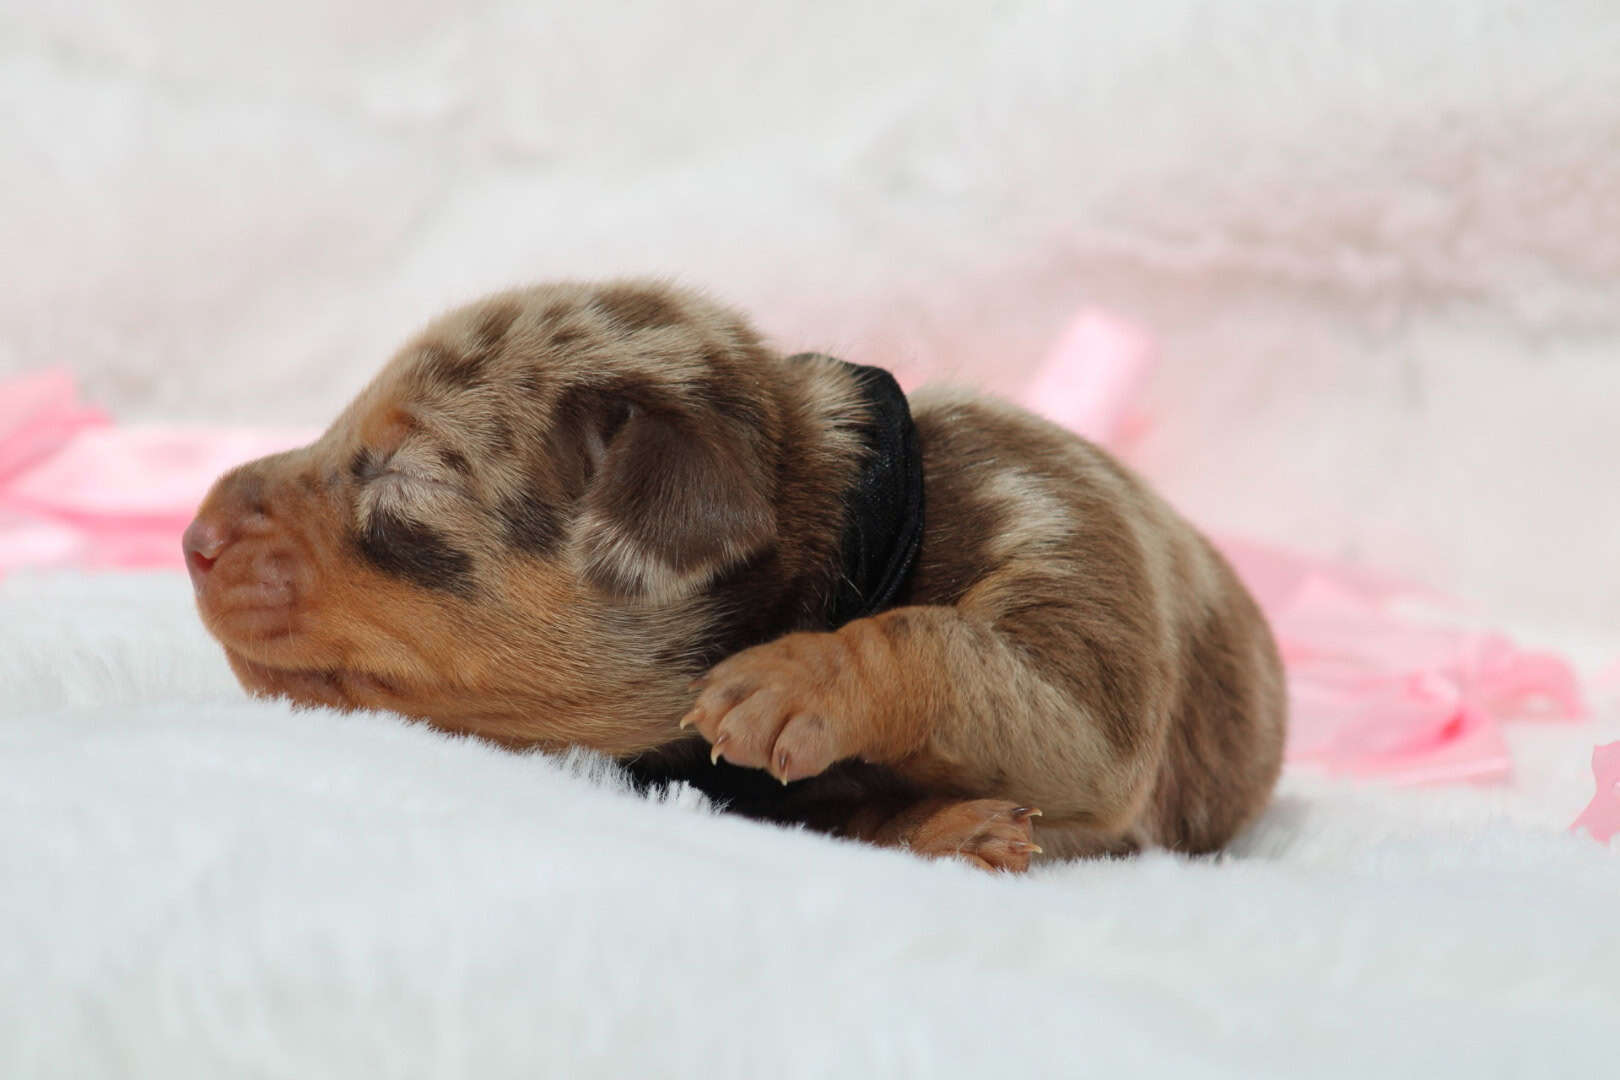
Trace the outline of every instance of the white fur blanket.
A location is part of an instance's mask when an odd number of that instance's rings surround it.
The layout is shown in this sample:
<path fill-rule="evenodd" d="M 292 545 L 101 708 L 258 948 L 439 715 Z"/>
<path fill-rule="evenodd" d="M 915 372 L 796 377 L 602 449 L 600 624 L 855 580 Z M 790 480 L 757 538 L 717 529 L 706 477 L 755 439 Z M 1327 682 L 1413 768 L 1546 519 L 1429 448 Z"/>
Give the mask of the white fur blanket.
<path fill-rule="evenodd" d="M 1562 831 L 1591 794 L 1585 751 L 1620 729 L 1612 704 L 1595 726 L 1512 729 L 1520 775 L 1509 788 L 1397 792 L 1288 777 L 1273 809 L 1227 859 L 1200 862 L 1160 855 L 1046 868 L 1019 880 L 717 816 L 688 792 L 652 802 L 622 792 L 600 765 L 512 755 L 383 716 L 339 716 L 244 700 L 194 617 L 183 577 L 150 575 L 17 578 L 0 584 L 0 1068 L 4 1077 L 613 1077 L 1482 1076 L 1605 1075 L 1614 1065 L 1620 1001 L 1620 852 Z"/>

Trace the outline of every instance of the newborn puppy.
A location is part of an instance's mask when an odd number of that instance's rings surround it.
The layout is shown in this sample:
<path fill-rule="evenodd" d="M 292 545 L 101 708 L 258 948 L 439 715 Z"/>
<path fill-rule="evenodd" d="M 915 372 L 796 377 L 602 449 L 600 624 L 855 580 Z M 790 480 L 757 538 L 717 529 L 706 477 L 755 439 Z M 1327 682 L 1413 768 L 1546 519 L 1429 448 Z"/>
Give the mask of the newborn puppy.
<path fill-rule="evenodd" d="M 1032 856 L 1125 852 L 1152 844 L 1197 853 L 1219 848 L 1264 806 L 1278 773 L 1286 713 L 1279 657 L 1263 617 L 1225 562 L 1193 528 L 1105 452 L 1011 406 L 968 397 L 920 395 L 909 404 L 885 372 L 815 355 L 783 357 L 767 349 L 739 316 L 698 296 L 652 283 L 556 284 L 499 295 L 442 317 L 409 343 L 314 445 L 239 467 L 218 481 L 183 540 L 200 611 L 247 690 L 325 707 L 386 709 L 515 747 L 590 747 L 620 759 L 647 782 L 683 778 L 742 812 L 1000 869 L 1023 870 Z"/>

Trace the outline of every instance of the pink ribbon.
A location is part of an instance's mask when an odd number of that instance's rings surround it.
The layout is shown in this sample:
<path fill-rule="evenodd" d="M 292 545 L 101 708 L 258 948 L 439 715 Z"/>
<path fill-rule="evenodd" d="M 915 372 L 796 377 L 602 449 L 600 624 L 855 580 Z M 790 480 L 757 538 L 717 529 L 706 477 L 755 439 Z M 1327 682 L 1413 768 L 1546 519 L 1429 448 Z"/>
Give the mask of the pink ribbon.
<path fill-rule="evenodd" d="M 310 441 L 312 432 L 170 426 L 113 426 L 103 413 L 79 402 L 70 374 L 56 369 L 0 383 L 0 573 L 26 567 L 137 568 L 182 566 L 178 538 L 215 478 L 235 464 Z"/>
<path fill-rule="evenodd" d="M 1592 800 L 1571 826 L 1571 831 L 1585 831 L 1599 842 L 1606 843 L 1620 831 L 1620 741 L 1596 747 L 1591 758 L 1596 787 Z"/>

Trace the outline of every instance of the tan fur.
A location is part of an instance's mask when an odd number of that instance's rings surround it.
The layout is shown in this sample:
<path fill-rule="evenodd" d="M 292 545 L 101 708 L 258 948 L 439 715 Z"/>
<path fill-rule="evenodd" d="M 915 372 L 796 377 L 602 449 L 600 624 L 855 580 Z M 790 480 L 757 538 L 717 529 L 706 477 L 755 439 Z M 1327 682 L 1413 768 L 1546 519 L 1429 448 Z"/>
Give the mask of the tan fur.
<path fill-rule="evenodd" d="M 845 493 L 861 464 L 864 405 L 846 368 L 822 359 L 785 360 L 764 347 L 740 317 L 693 294 L 645 281 L 562 285 L 506 293 L 442 317 L 409 343 L 313 446 L 238 468 L 217 483 L 186 540 L 202 614 L 248 690 L 339 708 L 380 707 L 516 747 L 585 745 L 622 758 L 647 779 L 685 777 L 748 813 L 1016 870 L 1036 851 L 1068 856 L 1160 845 L 1191 851 L 1216 850 L 1263 807 L 1278 773 L 1285 716 L 1280 664 L 1264 619 L 1219 554 L 1132 474 L 1093 445 L 1011 407 L 968 397 L 919 395 L 912 403 L 923 457 L 927 524 L 918 564 L 896 608 L 827 633 L 819 629 L 839 569 Z"/>

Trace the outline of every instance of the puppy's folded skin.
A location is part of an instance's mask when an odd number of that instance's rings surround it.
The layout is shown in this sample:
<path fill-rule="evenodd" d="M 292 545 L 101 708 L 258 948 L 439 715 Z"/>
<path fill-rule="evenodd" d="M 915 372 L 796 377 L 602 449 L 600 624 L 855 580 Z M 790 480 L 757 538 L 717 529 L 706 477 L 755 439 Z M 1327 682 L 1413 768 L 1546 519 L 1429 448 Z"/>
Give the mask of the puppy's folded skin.
<path fill-rule="evenodd" d="M 855 490 L 871 463 L 875 400 L 855 368 L 824 356 L 782 357 L 766 347 L 739 316 L 692 293 L 649 282 L 547 285 L 496 296 L 443 316 L 412 340 L 312 446 L 241 466 L 217 482 L 186 539 L 201 615 L 248 690 L 336 708 L 382 708 L 515 747 L 589 746 L 620 758 L 647 781 L 684 778 L 743 812 L 999 869 L 1023 869 L 1031 859 L 1165 847 L 1197 853 L 1218 849 L 1263 808 L 1279 772 L 1286 711 L 1281 666 L 1264 618 L 1220 555 L 1130 471 L 1084 440 L 1007 405 L 963 395 L 918 393 L 909 402 L 921 472 L 920 540 L 885 609 L 836 625 Z"/>

